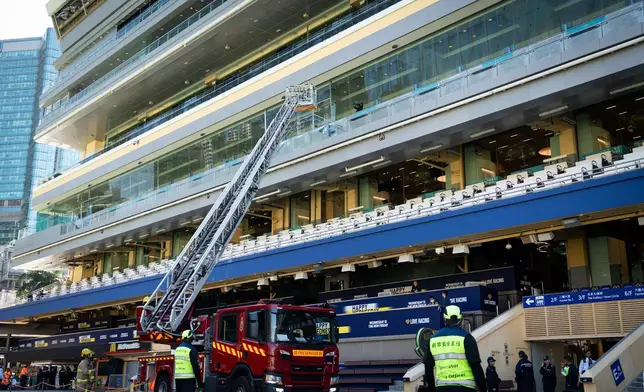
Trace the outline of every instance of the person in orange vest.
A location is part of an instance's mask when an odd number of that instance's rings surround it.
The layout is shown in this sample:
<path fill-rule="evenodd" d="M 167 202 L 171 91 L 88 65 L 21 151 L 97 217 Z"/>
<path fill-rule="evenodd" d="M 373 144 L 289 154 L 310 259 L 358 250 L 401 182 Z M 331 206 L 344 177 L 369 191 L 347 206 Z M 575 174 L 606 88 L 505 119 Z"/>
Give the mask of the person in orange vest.
<path fill-rule="evenodd" d="M 12 379 L 12 372 L 10 368 L 8 368 L 4 371 L 3 378 L 3 379 L 1 383 L 3 389 L 8 389 L 11 387 Z"/>
<path fill-rule="evenodd" d="M 27 365 L 23 366 L 20 372 L 20 385 L 23 389 L 24 388 L 28 386 L 28 379 L 29 369 Z"/>

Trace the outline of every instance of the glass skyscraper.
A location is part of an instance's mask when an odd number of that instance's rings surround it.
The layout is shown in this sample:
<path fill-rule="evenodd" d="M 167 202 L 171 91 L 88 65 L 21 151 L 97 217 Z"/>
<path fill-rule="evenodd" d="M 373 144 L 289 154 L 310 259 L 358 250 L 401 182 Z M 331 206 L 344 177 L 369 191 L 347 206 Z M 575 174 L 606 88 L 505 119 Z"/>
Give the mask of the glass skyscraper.
<path fill-rule="evenodd" d="M 17 238 L 21 231 L 26 233 L 35 231 L 35 213 L 30 211 L 30 201 L 32 188 L 61 171 L 79 159 L 79 153 L 33 142 L 33 134 L 39 119 L 38 98 L 45 89 L 52 84 L 57 75 L 53 64 L 60 52 L 53 29 L 48 29 L 43 38 L 15 39 L 0 41 L 0 245 Z"/>

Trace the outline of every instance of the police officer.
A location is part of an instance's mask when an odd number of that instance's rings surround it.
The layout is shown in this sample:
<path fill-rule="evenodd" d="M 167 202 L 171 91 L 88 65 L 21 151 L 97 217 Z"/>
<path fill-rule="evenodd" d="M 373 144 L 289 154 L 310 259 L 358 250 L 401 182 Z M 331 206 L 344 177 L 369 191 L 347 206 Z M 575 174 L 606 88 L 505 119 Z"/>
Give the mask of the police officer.
<path fill-rule="evenodd" d="M 519 357 L 520 359 L 517 364 L 515 370 L 515 380 L 517 383 L 517 392 L 534 392 L 536 389 L 534 374 L 533 364 L 528 360 L 527 355 L 524 351 L 519 351 Z"/>
<path fill-rule="evenodd" d="M 175 351 L 175 376 L 176 392 L 195 392 L 196 386 L 203 389 L 203 383 L 200 376 L 200 372 L 197 349 L 192 345 L 193 337 L 193 333 L 190 329 L 182 332 L 182 342 Z"/>
<path fill-rule="evenodd" d="M 432 336 L 429 343 L 429 347 L 423 360 L 425 367 L 425 381 L 430 392 L 473 392 L 477 387 L 480 392 L 487 392 L 485 378 L 482 368 L 477 343 L 473 337 L 459 327 L 462 319 L 462 315 L 459 306 L 450 305 L 446 307 L 443 315 L 446 326 Z M 437 371 L 434 377 L 434 367 Z"/>
<path fill-rule="evenodd" d="M 496 370 L 495 365 L 495 358 L 489 356 L 487 360 L 488 366 L 486 372 L 486 380 L 488 392 L 498 392 L 501 381 Z"/>
<path fill-rule="evenodd" d="M 94 354 L 92 350 L 86 348 L 81 351 L 82 359 L 78 366 L 77 370 L 76 381 L 76 392 L 84 392 L 91 391 L 94 384 L 95 375 L 94 373 L 93 358 Z"/>
<path fill-rule="evenodd" d="M 544 356 L 541 368 L 540 369 L 540 373 L 542 376 L 542 380 L 543 388 L 544 392 L 555 392 L 557 379 L 556 370 L 555 365 L 551 363 L 550 356 Z"/>
<path fill-rule="evenodd" d="M 579 372 L 574 363 L 570 355 L 566 355 L 563 362 L 562 367 L 561 373 L 565 378 L 564 392 L 576 392 L 580 390 L 578 382 L 579 382 Z"/>

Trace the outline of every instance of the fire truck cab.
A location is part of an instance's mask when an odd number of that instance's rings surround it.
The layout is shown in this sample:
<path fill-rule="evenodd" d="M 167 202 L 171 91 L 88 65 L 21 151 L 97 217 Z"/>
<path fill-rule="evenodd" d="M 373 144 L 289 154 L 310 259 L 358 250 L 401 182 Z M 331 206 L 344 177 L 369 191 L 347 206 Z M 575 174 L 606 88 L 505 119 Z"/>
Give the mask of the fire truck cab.
<path fill-rule="evenodd" d="M 240 306 L 217 310 L 213 316 L 201 316 L 193 321 L 193 325 L 198 324 L 195 335 L 202 345 L 206 360 L 202 374 L 206 392 L 223 391 L 245 392 L 264 391 L 268 392 L 313 391 L 336 392 L 338 387 L 339 355 L 337 345 L 338 333 L 334 310 L 328 307 L 284 305 L 280 303 L 261 302 L 256 304 Z M 158 392 L 169 392 L 173 370 L 173 356 L 166 356 L 154 360 L 154 370 L 149 366 L 151 356 L 143 359 L 148 365 L 140 364 L 140 382 L 148 382 L 149 389 Z M 143 339 L 155 338 L 157 332 L 141 333 Z M 151 372 L 155 377 L 151 386 Z"/>

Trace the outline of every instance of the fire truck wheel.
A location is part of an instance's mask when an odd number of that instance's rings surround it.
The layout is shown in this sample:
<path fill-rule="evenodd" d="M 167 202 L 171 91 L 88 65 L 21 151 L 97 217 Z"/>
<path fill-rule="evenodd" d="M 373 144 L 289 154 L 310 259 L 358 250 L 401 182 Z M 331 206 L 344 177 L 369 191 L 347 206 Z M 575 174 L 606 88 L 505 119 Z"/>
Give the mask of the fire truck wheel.
<path fill-rule="evenodd" d="M 233 392 L 251 392 L 251 387 L 247 378 L 248 377 L 241 376 L 237 378 L 236 378 L 234 382 Z"/>
<path fill-rule="evenodd" d="M 155 384 L 155 392 L 170 392 L 171 388 L 170 386 L 171 384 L 170 376 L 166 374 L 163 374 L 158 376 L 156 381 Z"/>

